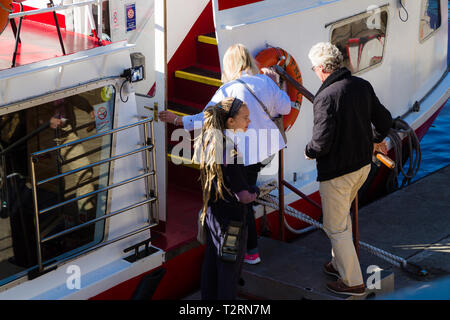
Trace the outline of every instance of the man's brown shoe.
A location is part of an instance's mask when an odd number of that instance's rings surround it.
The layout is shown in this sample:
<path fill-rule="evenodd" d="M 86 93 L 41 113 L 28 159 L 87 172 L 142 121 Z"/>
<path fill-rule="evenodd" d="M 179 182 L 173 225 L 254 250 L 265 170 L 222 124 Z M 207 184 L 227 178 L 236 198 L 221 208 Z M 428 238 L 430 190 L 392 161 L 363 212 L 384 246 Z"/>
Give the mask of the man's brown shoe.
<path fill-rule="evenodd" d="M 331 262 L 329 262 L 324 264 L 323 270 L 326 274 L 334 276 L 338 278 L 338 279 L 340 278 L 340 274 L 339 273 L 333 266 Z"/>
<path fill-rule="evenodd" d="M 335 282 L 331 282 L 327 283 L 327 289 L 334 293 L 341 294 L 357 296 L 361 296 L 365 294 L 365 285 L 363 284 L 355 286 L 351 286 L 351 287 L 344 284 L 340 278 L 339 280 Z"/>

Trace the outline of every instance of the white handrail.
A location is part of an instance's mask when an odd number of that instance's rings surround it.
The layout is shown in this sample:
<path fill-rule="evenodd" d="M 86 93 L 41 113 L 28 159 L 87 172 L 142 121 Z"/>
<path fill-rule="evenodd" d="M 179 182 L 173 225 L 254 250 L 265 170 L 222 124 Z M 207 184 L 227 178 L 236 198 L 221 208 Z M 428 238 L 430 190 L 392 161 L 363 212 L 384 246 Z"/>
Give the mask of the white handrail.
<path fill-rule="evenodd" d="M 17 72 L 19 68 L 26 66 L 20 66 L 13 69 L 4 70 L 0 74 L 0 80 L 7 80 L 21 76 L 27 74 L 34 73 L 58 67 L 76 63 L 91 59 L 91 58 L 100 56 L 109 55 L 125 50 L 135 47 L 135 44 L 127 44 L 125 40 L 108 46 L 112 49 L 98 51 L 92 54 L 86 54 L 81 56 L 70 58 L 70 56 L 65 56 L 64 58 L 68 57 L 71 59 L 63 59 L 54 63 L 36 66 L 35 68 L 31 68 L 28 66 L 22 71 Z M 117 46 L 115 48 L 111 48 L 113 45 Z M 89 50 L 94 50 L 98 48 L 94 48 Z M 7 71 L 12 70 L 12 73 Z"/>
<path fill-rule="evenodd" d="M 287 16 L 291 15 L 313 8 L 317 7 L 340 1 L 341 0 L 323 0 L 318 3 L 318 4 L 307 7 L 301 8 L 290 12 L 284 13 L 269 17 L 255 20 L 234 25 L 221 25 L 221 29 L 226 30 L 232 30 L 241 27 L 255 24 Z"/>
<path fill-rule="evenodd" d="M 87 0 L 87 1 L 76 3 L 69 4 L 50 7 L 46 8 L 42 8 L 33 10 L 14 13 L 9 14 L 9 19 L 18 18 L 26 16 L 34 15 L 62 10 L 63 10 L 74 7 L 79 7 L 88 5 L 101 3 L 109 0 Z"/>

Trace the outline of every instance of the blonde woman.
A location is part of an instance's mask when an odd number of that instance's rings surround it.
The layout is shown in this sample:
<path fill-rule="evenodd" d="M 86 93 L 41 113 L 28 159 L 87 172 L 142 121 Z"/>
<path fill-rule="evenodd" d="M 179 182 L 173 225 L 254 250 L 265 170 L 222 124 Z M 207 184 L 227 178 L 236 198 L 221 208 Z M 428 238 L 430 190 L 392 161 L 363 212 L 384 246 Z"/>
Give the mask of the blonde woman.
<path fill-rule="evenodd" d="M 262 162 L 270 157 L 286 146 L 282 136 L 275 124 L 268 116 L 254 96 L 239 80 L 243 81 L 266 107 L 271 117 L 288 114 L 291 109 L 291 103 L 288 95 L 277 86 L 277 74 L 269 69 L 263 69 L 264 74 L 260 74 L 255 61 L 245 46 L 241 44 L 236 44 L 228 48 L 223 58 L 222 82 L 224 83 L 216 92 L 206 107 L 217 104 L 226 97 L 235 97 L 245 102 L 249 110 L 250 123 L 246 134 L 241 135 L 237 147 L 244 156 L 243 161 L 246 168 L 249 185 L 256 185 L 258 174 L 262 167 Z M 159 112 L 159 118 L 163 121 L 181 126 L 188 130 L 193 130 L 194 126 L 198 128 L 204 120 L 204 112 L 195 115 L 180 117 L 168 111 Z M 245 263 L 255 264 L 261 261 L 259 256 L 255 220 L 252 205 L 249 204 L 249 233 L 247 253 Z"/>
<path fill-rule="evenodd" d="M 206 108 L 204 112 L 204 122 L 201 134 L 196 140 L 194 147 L 194 159 L 200 163 L 200 175 L 203 193 L 203 220 L 206 226 L 206 243 L 205 256 L 202 269 L 201 292 L 203 300 L 226 300 L 235 299 L 246 247 L 247 231 L 247 204 L 252 202 L 257 198 L 258 188 L 248 186 L 245 168 L 239 158 L 239 153 L 230 137 L 239 131 L 245 132 L 249 125 L 249 110 L 246 104 L 237 98 L 227 98 L 216 105 Z"/>

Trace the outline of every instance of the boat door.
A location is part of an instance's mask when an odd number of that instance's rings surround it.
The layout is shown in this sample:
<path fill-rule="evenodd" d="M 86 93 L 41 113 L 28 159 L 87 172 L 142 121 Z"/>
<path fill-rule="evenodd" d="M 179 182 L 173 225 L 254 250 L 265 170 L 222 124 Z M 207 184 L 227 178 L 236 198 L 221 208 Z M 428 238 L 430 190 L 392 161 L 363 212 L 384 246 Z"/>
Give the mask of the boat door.
<path fill-rule="evenodd" d="M 149 239 L 149 230 L 158 224 L 158 193 L 155 136 L 155 130 L 152 117 L 138 119 L 136 112 L 136 102 L 134 94 L 123 95 L 118 92 L 122 89 L 123 78 L 96 82 L 49 96 L 38 98 L 27 109 L 11 108 L 11 112 L 1 116 L 1 186 L 1 227 L 9 229 L 7 238 L 9 247 L 2 252 L 2 275 L 0 285 L 5 284 L 26 274 L 30 280 L 51 270 L 64 262 L 117 242 L 128 247 Z"/>

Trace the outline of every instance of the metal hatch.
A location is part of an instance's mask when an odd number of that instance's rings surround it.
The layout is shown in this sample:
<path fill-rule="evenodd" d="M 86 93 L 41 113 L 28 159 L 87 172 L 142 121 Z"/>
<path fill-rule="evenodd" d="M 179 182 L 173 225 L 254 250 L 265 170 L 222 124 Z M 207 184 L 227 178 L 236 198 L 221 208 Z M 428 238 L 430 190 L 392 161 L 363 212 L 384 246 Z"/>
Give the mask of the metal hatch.
<path fill-rule="evenodd" d="M 44 150 L 35 152 L 30 155 L 32 186 L 35 221 L 35 232 L 37 243 L 38 273 L 40 274 L 52 269 L 65 260 L 59 260 L 56 262 L 44 265 L 42 255 L 42 244 L 53 239 L 60 237 L 72 232 L 110 218 L 117 215 L 125 213 L 135 208 L 146 205 L 149 205 L 147 225 L 100 243 L 68 257 L 71 259 L 75 256 L 84 254 L 97 249 L 147 230 L 157 225 L 159 221 L 158 208 L 158 198 L 154 141 L 153 119 L 150 118 L 140 121 L 74 141 L 70 142 Z M 40 217 L 50 211 L 64 206 L 68 204 L 106 192 L 114 188 L 134 182 L 141 179 L 145 179 L 146 189 L 146 195 L 145 199 L 115 211 L 85 222 L 57 233 L 50 236 L 42 237 L 39 225 Z M 142 146 L 128 152 L 110 157 L 42 180 L 38 180 L 36 176 L 35 167 L 39 160 L 38 159 L 46 154 L 75 146 L 96 139 L 107 136 L 111 136 L 119 132 L 132 128 L 133 127 L 142 127 L 144 132 L 144 142 Z M 84 170 L 105 164 L 111 163 L 115 161 L 139 153 L 143 153 L 144 159 L 144 173 L 138 175 L 115 183 L 108 181 L 107 185 L 101 188 L 74 198 L 61 201 L 46 208 L 40 209 L 37 193 L 38 186 L 60 179 Z"/>

